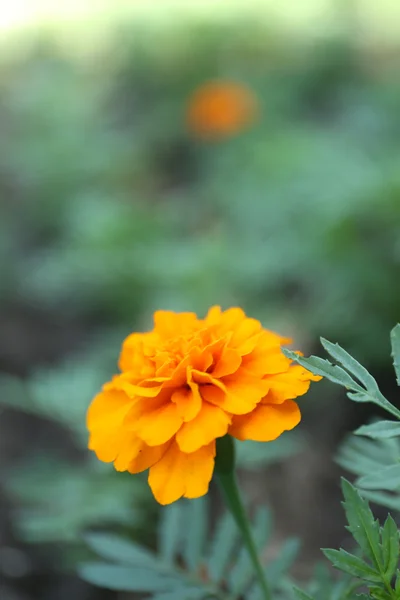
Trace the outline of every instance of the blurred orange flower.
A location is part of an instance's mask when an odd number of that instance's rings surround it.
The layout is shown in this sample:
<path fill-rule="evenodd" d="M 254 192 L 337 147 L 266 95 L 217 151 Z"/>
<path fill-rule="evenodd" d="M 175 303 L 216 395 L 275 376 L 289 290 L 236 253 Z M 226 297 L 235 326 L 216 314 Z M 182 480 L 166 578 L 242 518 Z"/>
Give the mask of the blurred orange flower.
<path fill-rule="evenodd" d="M 189 129 L 195 136 L 203 138 L 222 138 L 236 133 L 248 126 L 254 121 L 258 112 L 258 101 L 253 92 L 242 84 L 226 81 L 207 82 L 199 87 L 192 95 L 189 100 L 187 112 L 187 124 Z"/>
<path fill-rule="evenodd" d="M 298 365 L 294 365 L 282 354 L 281 345 L 291 341 L 262 328 L 259 321 L 247 317 L 241 308 L 232 308 L 225 311 L 215 305 L 202 320 L 193 313 L 155 312 L 154 329 L 146 333 L 133 333 L 124 341 L 119 362 L 121 374 L 115 376 L 92 401 L 87 414 L 87 425 L 90 432 L 89 446 L 103 462 L 113 462 L 116 470 L 136 473 L 149 469 L 149 484 L 158 503 L 168 504 L 182 497 L 195 498 L 206 494 L 213 474 L 216 439 L 228 433 L 240 440 L 272 441 L 298 424 L 301 417 L 299 409 L 293 399 L 306 393 L 311 381 L 320 379 Z"/>

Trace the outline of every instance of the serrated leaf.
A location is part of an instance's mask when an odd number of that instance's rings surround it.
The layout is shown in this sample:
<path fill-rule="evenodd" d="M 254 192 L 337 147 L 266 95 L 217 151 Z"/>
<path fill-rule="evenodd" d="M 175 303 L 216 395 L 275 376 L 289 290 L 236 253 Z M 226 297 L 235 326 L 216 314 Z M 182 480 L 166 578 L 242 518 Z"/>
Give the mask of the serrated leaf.
<path fill-rule="evenodd" d="M 360 385 L 350 377 L 350 376 L 345 370 L 338 366 L 333 364 L 327 360 L 315 356 L 311 356 L 307 358 L 301 357 L 296 353 L 285 348 L 282 348 L 282 352 L 288 357 L 310 371 L 315 375 L 319 375 L 326 378 L 332 382 L 345 387 L 344 388 L 360 392 L 363 391 Z"/>
<path fill-rule="evenodd" d="M 84 535 L 84 539 L 90 548 L 102 558 L 121 563 L 127 563 L 133 565 L 141 565 L 151 567 L 155 565 L 157 561 L 157 557 L 140 546 L 113 534 L 101 533 L 92 533 Z"/>
<path fill-rule="evenodd" d="M 297 587 L 293 587 L 293 590 L 295 593 L 296 598 L 298 598 L 298 600 L 316 600 L 315 597 L 314 597 Z"/>
<path fill-rule="evenodd" d="M 392 329 L 391 334 L 391 342 L 393 362 L 394 367 L 396 375 L 397 383 L 400 387 L 400 322 Z"/>
<path fill-rule="evenodd" d="M 212 580 L 218 582 L 223 578 L 226 571 L 233 552 L 239 537 L 238 528 L 230 512 L 227 511 L 217 524 L 215 534 L 211 543 L 211 548 L 208 561 L 208 571 Z"/>
<path fill-rule="evenodd" d="M 400 422 L 391 421 L 383 420 L 370 425 L 366 425 L 362 426 L 355 431 L 354 434 L 369 437 L 373 439 L 385 439 L 400 436 Z"/>
<path fill-rule="evenodd" d="M 370 582 L 381 582 L 381 577 L 380 573 L 367 564 L 361 559 L 349 553 L 342 549 L 338 550 L 328 549 L 322 549 L 324 555 L 330 560 L 334 567 L 351 575 Z"/>
<path fill-rule="evenodd" d="M 186 564 L 191 571 L 196 571 L 202 557 L 206 538 L 208 531 L 207 518 L 208 506 L 207 497 L 203 497 L 195 500 L 190 500 L 186 505 L 185 515 L 183 557 Z"/>
<path fill-rule="evenodd" d="M 382 544 L 383 562 L 384 572 L 389 581 L 391 580 L 395 573 L 399 563 L 399 556 L 400 552 L 399 545 L 399 533 L 397 525 L 390 514 L 385 522 L 381 532 L 382 540 Z"/>
<path fill-rule="evenodd" d="M 177 555 L 181 549 L 182 537 L 183 529 L 182 524 L 182 501 L 180 502 L 176 502 L 161 510 L 161 519 L 158 530 L 159 532 L 159 540 L 158 544 L 159 552 L 163 560 L 169 564 L 173 564 Z"/>
<path fill-rule="evenodd" d="M 143 592 L 166 591 L 182 586 L 181 580 L 176 577 L 160 575 L 156 570 L 142 567 L 134 568 L 131 566 L 111 565 L 106 563 L 95 562 L 85 564 L 78 568 L 79 575 L 84 580 L 97 586 L 113 590 L 126 591 L 139 591 Z"/>
<path fill-rule="evenodd" d="M 269 563 L 266 569 L 266 575 L 272 586 L 276 584 L 279 580 L 291 567 L 298 553 L 300 546 L 300 541 L 296 538 L 289 538 L 284 543 L 280 550 L 279 555 L 276 559 Z"/>
<path fill-rule="evenodd" d="M 379 389 L 376 381 L 370 373 L 360 363 L 338 344 L 335 344 L 323 338 L 320 338 L 322 344 L 325 349 L 331 356 L 364 385 L 366 389 L 371 390 L 378 391 Z"/>
<path fill-rule="evenodd" d="M 363 476 L 357 480 L 357 486 L 367 489 L 376 490 L 388 490 L 392 491 L 400 489 L 400 463 L 382 468 L 375 472 Z"/>
<path fill-rule="evenodd" d="M 380 535 L 379 523 L 375 520 L 367 501 L 362 498 L 357 490 L 346 480 L 342 478 L 342 489 L 345 500 L 343 504 L 348 522 L 348 528 L 364 553 L 373 563 L 378 568 L 382 561 L 382 557 L 380 545 Z"/>

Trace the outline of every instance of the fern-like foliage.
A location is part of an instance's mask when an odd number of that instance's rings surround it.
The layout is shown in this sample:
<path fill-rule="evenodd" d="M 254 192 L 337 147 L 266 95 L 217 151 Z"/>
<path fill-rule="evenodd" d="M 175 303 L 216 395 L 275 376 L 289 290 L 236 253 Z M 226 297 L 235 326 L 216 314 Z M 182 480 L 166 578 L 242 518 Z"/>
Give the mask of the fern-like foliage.
<path fill-rule="evenodd" d="M 239 533 L 231 515 L 227 513 L 220 518 L 209 541 L 209 523 L 207 497 L 198 500 L 180 501 L 162 510 L 159 527 L 158 554 L 153 553 L 135 543 L 108 533 L 96 533 L 86 536 L 87 545 L 104 561 L 84 564 L 79 569 L 81 577 L 92 584 L 114 590 L 149 593 L 154 600 L 198 600 L 213 598 L 234 600 L 245 597 L 254 600 L 262 600 L 262 595 L 255 580 L 254 569 L 245 549 L 241 545 Z M 298 541 L 292 539 L 287 541 L 281 550 L 279 557 L 266 566 L 266 572 L 272 587 L 279 598 L 288 584 L 286 574 L 296 556 L 298 549 Z M 270 536 L 271 528 L 269 511 L 261 507 L 254 516 L 253 529 L 256 544 L 261 554 Z"/>

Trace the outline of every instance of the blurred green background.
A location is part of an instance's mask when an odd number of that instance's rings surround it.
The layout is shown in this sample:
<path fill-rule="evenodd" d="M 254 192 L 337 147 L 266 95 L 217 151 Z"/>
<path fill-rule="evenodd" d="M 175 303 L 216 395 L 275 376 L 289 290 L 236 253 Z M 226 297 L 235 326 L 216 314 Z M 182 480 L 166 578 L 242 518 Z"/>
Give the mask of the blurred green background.
<path fill-rule="evenodd" d="M 143 478 L 114 473 L 111 466 L 100 464 L 86 452 L 85 412 L 92 396 L 114 371 L 121 340 L 131 331 L 148 329 L 154 309 L 193 310 L 203 315 L 211 304 L 239 305 L 270 328 L 293 337 L 299 349 L 319 352 L 318 336 L 338 341 L 381 378 L 382 387 L 392 393 L 388 332 L 400 317 L 400 61 L 398 7 L 388 1 L 378 15 L 371 2 L 333 0 L 278 9 L 268 2 L 196 3 L 189 9 L 178 3 L 125 3 L 117 8 L 106 2 L 62 3 L 58 10 L 14 4 L 2 14 L 0 49 L 0 373 L 0 597 L 4 600 L 115 598 L 115 594 L 93 590 L 73 576 L 75 562 L 85 556 L 81 533 L 91 527 L 118 529 L 151 545 L 155 542 L 153 519 L 159 514 Z M 337 473 L 330 457 L 338 441 L 367 412 L 349 406 L 327 385 L 304 399 L 304 428 L 271 445 L 241 449 L 243 486 L 252 502 L 268 501 L 276 508 L 277 536 L 289 533 L 305 536 L 304 569 L 320 546 L 333 544 L 338 538 Z M 191 93 L 209 80 L 232 81 L 251 89 L 261 109 L 253 124 L 232 136 L 206 141 L 187 129 L 186 114 Z M 280 494 L 296 484 L 297 502 Z"/>

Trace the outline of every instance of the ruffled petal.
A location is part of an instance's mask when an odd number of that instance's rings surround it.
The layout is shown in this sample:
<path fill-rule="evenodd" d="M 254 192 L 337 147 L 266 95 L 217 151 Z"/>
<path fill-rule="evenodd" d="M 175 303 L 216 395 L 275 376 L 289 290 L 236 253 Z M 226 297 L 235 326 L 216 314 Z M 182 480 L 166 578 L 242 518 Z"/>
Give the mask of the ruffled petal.
<path fill-rule="evenodd" d="M 171 401 L 177 405 L 178 413 L 184 422 L 190 421 L 198 415 L 202 405 L 202 399 L 199 392 L 199 386 L 191 381 L 190 385 L 190 389 L 181 388 L 172 394 Z"/>
<path fill-rule="evenodd" d="M 123 391 L 111 390 L 110 391 L 101 393 L 95 396 L 88 409 L 86 417 L 87 428 L 90 430 L 101 428 L 112 429 L 119 426 L 122 422 L 132 406 L 133 402 Z"/>
<path fill-rule="evenodd" d="M 156 311 L 154 315 L 154 331 L 160 335 L 163 339 L 173 338 L 183 332 L 193 329 L 195 329 L 198 324 L 198 320 L 196 314 L 191 312 L 183 313 L 176 313 L 172 311 Z"/>
<path fill-rule="evenodd" d="M 183 419 L 176 404 L 172 402 L 168 402 L 155 410 L 144 413 L 137 421 L 132 423 L 132 428 L 141 439 L 149 446 L 157 446 L 163 444 L 172 438 L 182 425 Z"/>
<path fill-rule="evenodd" d="M 216 364 L 211 373 L 214 378 L 219 378 L 230 375 L 236 372 L 239 368 L 242 362 L 242 359 L 238 352 L 228 347 L 225 347 L 222 352 L 220 357 Z"/>
<path fill-rule="evenodd" d="M 279 437 L 284 431 L 293 429 L 301 420 L 301 414 L 298 406 L 293 400 L 289 400 L 279 405 L 267 405 L 261 404 L 251 413 L 247 415 L 233 417 L 233 422 L 229 429 L 230 434 L 240 440 L 271 441 Z"/>
<path fill-rule="evenodd" d="M 173 502 L 184 496 L 188 498 L 196 498 L 206 494 L 211 480 L 214 466 L 215 448 L 215 442 L 212 443 L 190 454 L 183 453 L 174 441 L 169 447 L 162 458 L 154 465 L 150 468 L 148 481 L 156 500 L 161 504 L 165 505 Z"/>
<path fill-rule="evenodd" d="M 319 381 L 322 377 L 315 376 L 310 372 L 299 365 L 293 365 L 285 372 L 265 377 L 270 387 L 269 392 L 263 400 L 263 403 L 279 404 L 289 399 L 293 399 L 306 393 L 310 386 L 311 381 Z"/>
<path fill-rule="evenodd" d="M 208 445 L 211 441 L 223 436 L 227 433 L 231 418 L 225 411 L 214 405 L 204 402 L 198 415 L 192 420 L 183 424 L 183 425 L 176 435 L 176 441 L 179 447 L 183 452 L 188 453 L 194 452 L 203 446 Z"/>
<path fill-rule="evenodd" d="M 154 465 L 163 457 L 167 450 L 170 445 L 170 441 L 162 445 L 153 447 L 143 444 L 137 455 L 129 464 L 127 469 L 130 473 L 134 474 L 142 472 L 148 469 Z"/>

